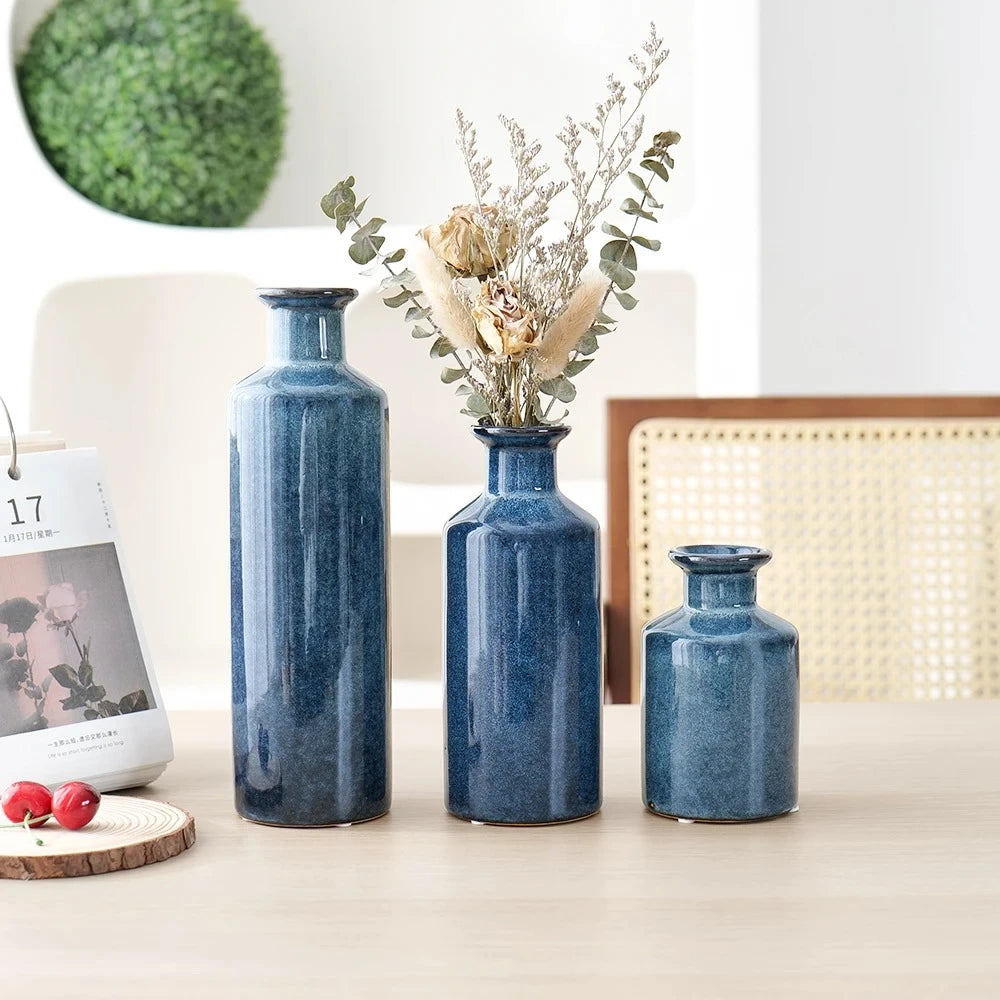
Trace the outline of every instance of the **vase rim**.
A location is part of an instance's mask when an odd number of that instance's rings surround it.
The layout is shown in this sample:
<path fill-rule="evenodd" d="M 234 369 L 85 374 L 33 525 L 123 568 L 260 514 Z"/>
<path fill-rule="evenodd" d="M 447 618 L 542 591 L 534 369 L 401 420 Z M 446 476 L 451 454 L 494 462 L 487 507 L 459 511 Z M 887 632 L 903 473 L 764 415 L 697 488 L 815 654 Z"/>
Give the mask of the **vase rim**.
<path fill-rule="evenodd" d="M 350 287 L 329 287 L 325 288 L 305 287 L 263 287 L 256 290 L 257 297 L 262 301 L 269 304 L 314 304 L 322 302 L 336 306 L 346 304 L 358 297 L 358 290 Z"/>
<path fill-rule="evenodd" d="M 670 550 L 669 559 L 686 571 L 711 573 L 740 572 L 757 569 L 771 560 L 773 554 L 768 549 L 754 546 L 719 544 L 697 544 L 677 547 Z"/>
<path fill-rule="evenodd" d="M 517 427 L 505 426 L 485 426 L 473 425 L 471 429 L 474 435 L 481 439 L 489 446 L 493 444 L 514 444 L 550 446 L 556 444 L 569 434 L 571 427 L 563 424 L 556 425 L 529 425 Z"/>

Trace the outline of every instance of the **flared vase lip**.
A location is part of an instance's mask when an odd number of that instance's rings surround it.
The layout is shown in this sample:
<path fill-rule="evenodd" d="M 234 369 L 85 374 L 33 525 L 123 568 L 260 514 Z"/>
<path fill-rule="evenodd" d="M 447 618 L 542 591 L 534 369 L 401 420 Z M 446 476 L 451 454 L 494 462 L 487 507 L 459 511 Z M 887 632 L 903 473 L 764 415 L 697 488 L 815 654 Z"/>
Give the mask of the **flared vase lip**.
<path fill-rule="evenodd" d="M 503 426 L 489 426 L 473 425 L 471 429 L 474 435 L 484 442 L 488 447 L 498 445 L 512 445 L 526 447 L 552 447 L 566 437 L 571 432 L 571 427 L 563 424 L 557 425 L 530 425 L 517 427 Z"/>
<path fill-rule="evenodd" d="M 357 289 L 348 287 L 317 288 L 303 287 L 263 287 L 256 290 L 258 299 L 270 305 L 293 306 L 314 306 L 321 304 L 337 307 L 343 306 L 357 298 L 359 293 Z"/>
<path fill-rule="evenodd" d="M 669 551 L 669 559 L 687 572 L 702 573 L 734 573 L 754 571 L 769 562 L 773 556 L 770 550 L 756 546 L 721 544 L 698 544 L 675 547 Z"/>

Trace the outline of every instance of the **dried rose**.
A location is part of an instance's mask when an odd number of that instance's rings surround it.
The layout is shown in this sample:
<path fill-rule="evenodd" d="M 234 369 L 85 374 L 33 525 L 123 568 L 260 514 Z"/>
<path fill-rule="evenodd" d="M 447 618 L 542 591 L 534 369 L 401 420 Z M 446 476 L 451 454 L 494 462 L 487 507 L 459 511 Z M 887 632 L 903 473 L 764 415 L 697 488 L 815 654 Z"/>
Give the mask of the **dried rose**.
<path fill-rule="evenodd" d="M 480 336 L 492 354 L 509 356 L 516 359 L 520 358 L 535 341 L 536 337 L 535 315 L 532 311 L 524 309 L 511 282 L 491 278 L 482 283 L 479 298 L 473 305 L 472 316 Z"/>
<path fill-rule="evenodd" d="M 451 216 L 441 225 L 428 226 L 419 232 L 435 255 L 463 275 L 482 277 L 505 263 L 511 242 L 510 230 L 504 227 L 499 230 L 496 249 L 500 259 L 495 261 L 484 228 L 474 220 L 479 211 L 476 205 L 462 205 L 454 208 Z M 495 206 L 483 206 L 482 215 L 488 224 L 495 224 L 498 212 Z"/>

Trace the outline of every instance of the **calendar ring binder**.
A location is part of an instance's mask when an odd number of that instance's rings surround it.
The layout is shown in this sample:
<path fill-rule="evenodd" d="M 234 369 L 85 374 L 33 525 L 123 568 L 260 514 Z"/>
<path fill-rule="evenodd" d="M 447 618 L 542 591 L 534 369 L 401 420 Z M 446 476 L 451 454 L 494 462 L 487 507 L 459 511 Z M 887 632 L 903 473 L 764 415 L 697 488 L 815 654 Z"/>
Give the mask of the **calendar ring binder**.
<path fill-rule="evenodd" d="M 2 397 L 0 397 L 0 407 L 2 407 L 8 427 L 11 447 L 11 456 L 10 465 L 8 469 L 8 476 L 15 481 L 20 479 L 20 471 L 17 462 L 18 456 L 17 439 L 12 420 L 8 407 Z"/>

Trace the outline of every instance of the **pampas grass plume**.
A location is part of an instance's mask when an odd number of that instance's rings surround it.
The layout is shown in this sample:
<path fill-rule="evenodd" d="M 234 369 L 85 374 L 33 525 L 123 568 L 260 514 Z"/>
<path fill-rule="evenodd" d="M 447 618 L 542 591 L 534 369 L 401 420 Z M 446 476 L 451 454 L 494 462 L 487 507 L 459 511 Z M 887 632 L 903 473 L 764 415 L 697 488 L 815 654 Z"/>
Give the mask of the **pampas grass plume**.
<path fill-rule="evenodd" d="M 566 307 L 545 331 L 537 348 L 534 369 L 535 373 L 543 379 L 552 379 L 561 374 L 565 368 L 571 352 L 592 324 L 600 307 L 607 288 L 607 279 L 595 277 L 583 281 L 572 295 Z"/>
<path fill-rule="evenodd" d="M 445 264 L 427 247 L 422 244 L 411 250 L 408 256 L 410 265 L 432 310 L 432 317 L 452 347 L 474 349 L 476 345 L 477 330 L 470 313 L 455 293 L 452 286 L 452 276 Z"/>

